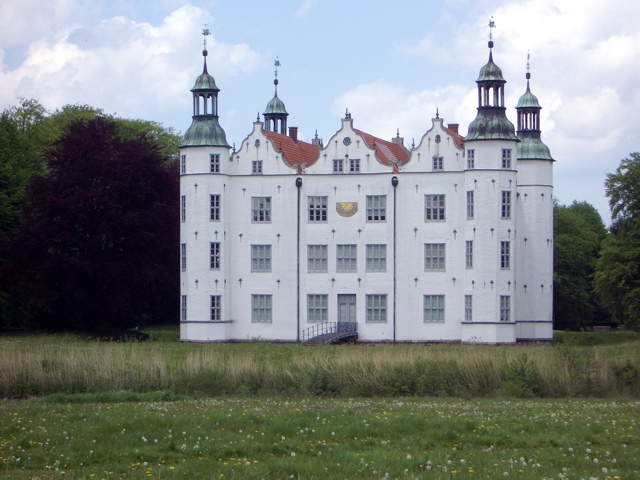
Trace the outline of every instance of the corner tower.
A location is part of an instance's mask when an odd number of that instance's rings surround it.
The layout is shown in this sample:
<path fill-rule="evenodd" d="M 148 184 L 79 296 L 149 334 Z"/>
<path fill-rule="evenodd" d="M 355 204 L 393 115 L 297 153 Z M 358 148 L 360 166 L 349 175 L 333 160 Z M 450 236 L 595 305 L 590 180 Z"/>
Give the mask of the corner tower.
<path fill-rule="evenodd" d="M 517 148 L 518 168 L 517 206 L 518 256 L 517 260 L 519 265 L 516 281 L 519 300 L 516 316 L 518 321 L 517 338 L 521 340 L 551 340 L 553 335 L 552 329 L 553 267 L 553 159 L 547 146 L 541 141 L 540 104 L 530 89 L 529 59 L 527 60 L 526 91 L 520 98 L 516 107 L 517 115 L 517 134 L 520 141 Z"/>

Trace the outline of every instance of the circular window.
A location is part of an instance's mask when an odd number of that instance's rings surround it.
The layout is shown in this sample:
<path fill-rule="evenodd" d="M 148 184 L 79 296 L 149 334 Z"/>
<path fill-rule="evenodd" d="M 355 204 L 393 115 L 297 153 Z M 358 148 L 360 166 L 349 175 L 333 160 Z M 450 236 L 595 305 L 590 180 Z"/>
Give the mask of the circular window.
<path fill-rule="evenodd" d="M 256 139 L 254 145 L 255 143 L 255 147 L 257 148 L 260 147 L 260 140 L 258 139 Z"/>
<path fill-rule="evenodd" d="M 440 143 L 441 142 L 441 138 L 440 135 L 436 135 L 435 137 L 435 141 L 436 143 Z"/>
<path fill-rule="evenodd" d="M 346 137 L 343 139 L 343 143 L 346 147 L 347 146 L 351 144 L 351 140 L 350 137 Z"/>

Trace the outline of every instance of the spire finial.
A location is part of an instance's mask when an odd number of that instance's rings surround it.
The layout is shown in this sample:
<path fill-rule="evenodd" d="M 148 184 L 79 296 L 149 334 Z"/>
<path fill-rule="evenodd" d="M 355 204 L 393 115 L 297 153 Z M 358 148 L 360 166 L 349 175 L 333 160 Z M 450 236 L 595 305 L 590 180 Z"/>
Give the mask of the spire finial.
<path fill-rule="evenodd" d="M 489 41 L 488 45 L 491 50 L 493 47 L 492 33 L 492 29 L 496 28 L 495 23 L 492 16 L 490 19 L 489 23 L 488 25 L 490 30 L 489 33 Z"/>
<path fill-rule="evenodd" d="M 202 31 L 203 39 L 203 56 L 207 57 L 207 52 L 206 45 L 207 41 L 206 37 L 211 35 L 210 32 L 205 23 L 205 27 Z"/>
<path fill-rule="evenodd" d="M 439 110 L 437 107 L 436 112 L 436 118 L 439 118 Z"/>
<path fill-rule="evenodd" d="M 277 86 L 279 82 L 278 81 L 278 67 L 282 66 L 277 56 L 276 59 L 274 61 L 275 70 L 274 71 L 274 77 L 275 93 L 276 97 L 277 95 Z"/>
<path fill-rule="evenodd" d="M 398 127 L 397 129 L 397 134 L 396 138 L 400 138 L 399 129 Z"/>
<path fill-rule="evenodd" d="M 530 69 L 530 51 L 528 51 L 527 58 L 527 62 L 526 67 L 527 73 L 526 72 L 527 85 L 530 78 L 531 78 Z"/>

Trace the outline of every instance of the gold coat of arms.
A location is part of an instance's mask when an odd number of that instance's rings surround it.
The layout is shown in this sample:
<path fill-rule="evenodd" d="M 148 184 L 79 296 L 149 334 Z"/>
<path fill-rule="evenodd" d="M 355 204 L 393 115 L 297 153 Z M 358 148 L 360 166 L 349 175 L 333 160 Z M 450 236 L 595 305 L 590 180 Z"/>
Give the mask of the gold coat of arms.
<path fill-rule="evenodd" d="M 358 210 L 358 202 L 337 202 L 336 205 L 336 210 L 339 215 L 343 217 L 350 217 L 356 214 Z"/>

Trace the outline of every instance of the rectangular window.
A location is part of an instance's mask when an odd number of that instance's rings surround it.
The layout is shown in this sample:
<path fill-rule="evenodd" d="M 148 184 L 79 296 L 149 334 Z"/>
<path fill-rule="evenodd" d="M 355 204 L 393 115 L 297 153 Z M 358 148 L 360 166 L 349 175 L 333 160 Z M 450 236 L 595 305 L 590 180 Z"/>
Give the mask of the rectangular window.
<path fill-rule="evenodd" d="M 272 323 L 272 296 L 268 295 L 252 294 L 252 323 Z"/>
<path fill-rule="evenodd" d="M 425 195 L 425 221 L 445 221 L 445 195 Z"/>
<path fill-rule="evenodd" d="M 210 173 L 219 173 L 220 171 L 220 155 L 218 154 L 210 154 Z"/>
<path fill-rule="evenodd" d="M 469 322 L 473 321 L 473 314 L 472 316 L 473 310 L 472 295 L 465 295 L 465 322 Z"/>
<path fill-rule="evenodd" d="M 182 196 L 181 197 L 181 222 L 185 222 L 186 220 L 186 196 L 184 195 Z"/>
<path fill-rule="evenodd" d="M 445 318 L 445 299 L 444 295 L 424 295 L 424 323 L 440 322 L 444 322 Z"/>
<path fill-rule="evenodd" d="M 210 221 L 220 221 L 220 206 L 221 200 L 219 194 L 211 194 L 210 197 Z"/>
<path fill-rule="evenodd" d="M 271 223 L 271 197 L 252 197 L 252 223 Z"/>
<path fill-rule="evenodd" d="M 309 212 L 309 221 L 313 223 L 320 223 L 327 222 L 327 196 L 308 196 Z"/>
<path fill-rule="evenodd" d="M 366 272 L 386 272 L 386 244 L 376 245 L 366 245 Z"/>
<path fill-rule="evenodd" d="M 351 159 L 349 160 L 350 166 L 350 173 L 355 173 L 360 172 L 360 159 Z"/>
<path fill-rule="evenodd" d="M 308 251 L 307 255 L 308 263 L 308 272 L 313 273 L 323 273 L 327 272 L 328 264 L 328 249 L 327 245 L 308 245 Z"/>
<path fill-rule="evenodd" d="M 181 155 L 181 168 L 180 173 L 182 174 L 186 174 L 186 155 Z"/>
<path fill-rule="evenodd" d="M 472 240 L 470 241 L 466 241 L 466 268 L 469 269 L 473 268 L 473 242 Z"/>
<path fill-rule="evenodd" d="M 501 217 L 504 219 L 511 219 L 511 191 L 502 191 L 501 206 Z"/>
<path fill-rule="evenodd" d="M 251 245 L 251 256 L 252 260 L 251 269 L 252 272 L 271 272 L 271 245 Z"/>
<path fill-rule="evenodd" d="M 376 196 L 366 196 L 367 205 L 366 203 L 367 213 L 367 222 L 386 222 L 386 195 L 378 195 Z"/>
<path fill-rule="evenodd" d="M 217 295 L 212 295 L 211 298 L 211 320 L 214 321 L 220 321 L 221 319 L 221 296 Z"/>
<path fill-rule="evenodd" d="M 334 159 L 333 162 L 333 173 L 342 173 L 343 171 L 343 160 L 341 159 Z"/>
<path fill-rule="evenodd" d="M 187 244 L 182 242 L 181 247 L 181 269 L 182 271 L 186 271 L 187 267 Z"/>
<path fill-rule="evenodd" d="M 445 271 L 445 244 L 425 244 L 425 271 Z"/>
<path fill-rule="evenodd" d="M 337 245 L 337 272 L 357 272 L 357 245 Z"/>
<path fill-rule="evenodd" d="M 510 296 L 500 296 L 500 322 L 510 322 Z"/>
<path fill-rule="evenodd" d="M 511 169 L 511 149 L 503 149 L 502 152 L 502 168 L 505 169 Z"/>
<path fill-rule="evenodd" d="M 263 164 L 262 160 L 256 160 L 252 161 L 252 174 L 255 175 L 261 175 L 263 172 Z"/>
<path fill-rule="evenodd" d="M 322 294 L 307 294 L 307 322 L 328 322 L 328 295 Z"/>
<path fill-rule="evenodd" d="M 509 269 L 510 267 L 510 242 L 508 241 L 502 241 L 501 244 L 501 257 L 500 263 L 501 269 Z"/>
<path fill-rule="evenodd" d="M 436 171 L 442 171 L 443 169 L 443 157 L 433 157 L 433 170 Z"/>
<path fill-rule="evenodd" d="M 366 322 L 371 323 L 387 323 L 387 295 L 385 294 L 380 295 L 376 294 L 374 295 L 366 295 Z"/>
<path fill-rule="evenodd" d="M 466 192 L 467 204 L 467 219 L 473 219 L 474 217 L 474 191 L 468 191 Z"/>
<path fill-rule="evenodd" d="M 182 295 L 181 298 L 181 320 L 186 322 L 187 318 L 187 295 Z"/>
<path fill-rule="evenodd" d="M 220 270 L 220 242 L 210 242 L 210 269 L 216 270 Z"/>
<path fill-rule="evenodd" d="M 469 149 L 468 151 L 467 149 L 467 169 L 474 169 L 475 167 L 475 153 L 473 149 Z"/>

